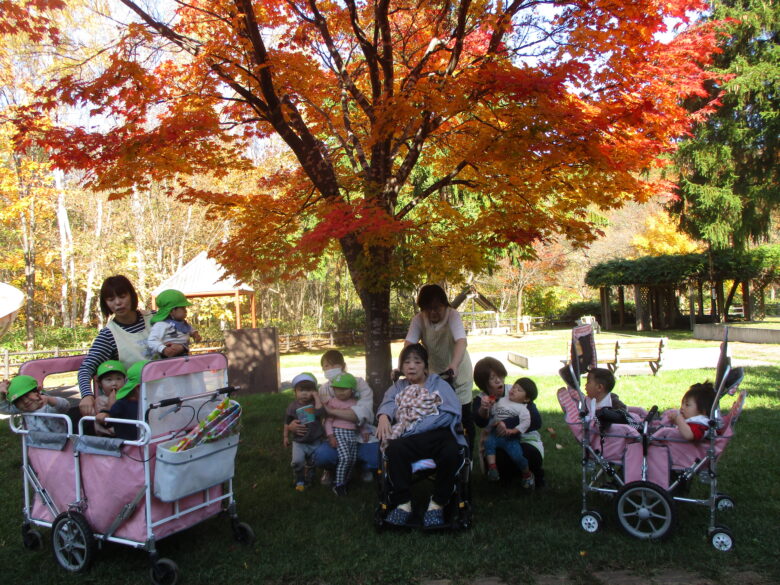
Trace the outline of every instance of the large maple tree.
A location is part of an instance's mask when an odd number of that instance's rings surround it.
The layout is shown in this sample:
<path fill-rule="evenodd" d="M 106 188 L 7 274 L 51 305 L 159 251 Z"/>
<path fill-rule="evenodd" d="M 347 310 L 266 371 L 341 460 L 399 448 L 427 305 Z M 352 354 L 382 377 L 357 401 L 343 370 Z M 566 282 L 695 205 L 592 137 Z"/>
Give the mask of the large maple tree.
<path fill-rule="evenodd" d="M 392 280 L 434 280 L 484 268 L 496 250 L 512 242 L 522 246 L 561 237 L 586 244 L 598 234 L 589 220 L 588 207 L 607 209 L 630 199 L 645 200 L 660 188 L 641 177 L 691 123 L 691 114 L 680 107 L 681 98 L 700 94 L 715 36 L 710 28 L 687 29 L 668 43 L 657 40 L 672 16 L 682 23 L 704 4 L 698 0 L 513 0 L 503 1 L 445 0 L 201 0 L 149 3 L 121 0 L 133 16 L 117 29 L 109 67 L 95 75 L 75 67 L 41 92 L 41 102 L 18 119 L 25 140 L 41 140 L 61 166 L 83 169 L 92 188 L 124 194 L 153 180 L 176 180 L 183 196 L 208 202 L 216 212 L 233 220 L 231 237 L 214 253 L 239 276 L 274 278 L 310 270 L 324 251 L 336 245 L 343 254 L 366 313 L 367 378 L 377 392 L 387 385 L 390 370 L 389 303 Z M 85 107 L 103 124 L 37 129 L 36 115 L 48 102 Z M 256 180 L 246 147 L 270 137 L 284 143 L 293 161 Z M 188 178 L 202 173 L 222 178 L 244 172 L 252 188 L 209 190 Z"/>

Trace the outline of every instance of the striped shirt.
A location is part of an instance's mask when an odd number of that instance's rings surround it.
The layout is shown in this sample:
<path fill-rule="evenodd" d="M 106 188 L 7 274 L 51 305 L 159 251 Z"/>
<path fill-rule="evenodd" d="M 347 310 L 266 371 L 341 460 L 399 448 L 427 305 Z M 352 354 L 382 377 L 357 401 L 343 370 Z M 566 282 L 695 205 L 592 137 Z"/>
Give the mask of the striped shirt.
<path fill-rule="evenodd" d="M 99 332 L 80 367 L 77 375 L 80 394 L 82 398 L 88 395 L 93 395 L 92 380 L 97 371 L 98 366 L 105 361 L 119 358 L 117 345 L 114 337 L 109 328 L 105 327 Z M 130 333 L 138 333 L 144 330 L 145 322 L 141 313 L 137 311 L 137 319 L 135 323 L 128 325 L 116 322 L 118 326 Z"/>

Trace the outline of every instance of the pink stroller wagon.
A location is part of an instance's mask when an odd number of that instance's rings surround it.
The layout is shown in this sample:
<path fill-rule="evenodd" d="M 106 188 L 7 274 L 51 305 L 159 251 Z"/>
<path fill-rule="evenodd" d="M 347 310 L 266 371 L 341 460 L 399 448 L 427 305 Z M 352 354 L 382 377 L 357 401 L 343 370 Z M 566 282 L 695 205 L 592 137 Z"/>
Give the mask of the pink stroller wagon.
<path fill-rule="evenodd" d="M 585 398 L 577 385 L 578 377 L 571 372 L 563 376 L 569 386 L 558 390 L 558 400 L 565 414 L 565 419 L 582 448 L 582 493 L 581 526 L 586 532 L 595 533 L 602 527 L 602 515 L 589 506 L 588 494 L 598 493 L 612 498 L 616 518 L 621 528 L 631 536 L 641 539 L 662 539 L 670 534 L 676 519 L 675 503 L 691 503 L 709 508 L 708 538 L 715 549 L 726 552 L 733 548 L 734 538 L 729 529 L 716 523 L 716 513 L 732 509 L 735 504 L 730 497 L 718 491 L 717 463 L 734 432 L 734 427 L 744 405 L 746 390 L 737 390 L 744 374 L 742 368 L 731 368 L 724 340 L 715 383 L 716 396 L 709 418 L 709 429 L 701 442 L 693 443 L 683 439 L 676 427 L 671 425 L 668 410 L 658 423 L 656 406 L 648 413 L 639 408 L 629 408 L 629 413 L 639 425 L 613 424 L 603 433 L 594 420 L 588 420 Z M 699 498 L 688 497 L 688 492 L 694 477 L 709 485 L 708 496 Z M 720 401 L 726 393 L 737 396 L 728 414 L 721 416 Z"/>
<path fill-rule="evenodd" d="M 238 520 L 232 486 L 234 462 L 239 440 L 238 427 L 241 407 L 227 397 L 235 389 L 227 386 L 227 360 L 223 354 L 213 353 L 150 362 L 142 370 L 138 420 L 107 419 L 115 423 L 135 424 L 139 431 L 137 441 L 87 435 L 84 424 L 95 417 L 83 417 L 75 428 L 68 416 L 55 414 L 25 416 L 61 417 L 67 424 L 67 434 L 28 432 L 19 414 L 11 418 L 11 429 L 22 437 L 24 516 L 22 531 L 24 547 L 35 549 L 43 544 L 42 534 L 34 527 L 50 528 L 53 553 L 58 564 L 70 573 L 88 570 L 100 542 L 113 542 L 145 550 L 149 554 L 151 583 L 171 585 L 178 581 L 177 563 L 158 555 L 156 541 L 225 511 L 229 514 L 235 539 L 249 545 L 255 538 L 250 526 Z M 19 372 L 35 377 L 41 385 L 47 375 L 76 371 L 85 356 L 33 360 L 22 365 Z M 229 407 L 233 417 L 220 429 L 210 424 L 217 406 Z M 189 437 L 189 449 L 177 448 L 184 437 Z M 194 440 L 198 428 L 204 431 Z"/>

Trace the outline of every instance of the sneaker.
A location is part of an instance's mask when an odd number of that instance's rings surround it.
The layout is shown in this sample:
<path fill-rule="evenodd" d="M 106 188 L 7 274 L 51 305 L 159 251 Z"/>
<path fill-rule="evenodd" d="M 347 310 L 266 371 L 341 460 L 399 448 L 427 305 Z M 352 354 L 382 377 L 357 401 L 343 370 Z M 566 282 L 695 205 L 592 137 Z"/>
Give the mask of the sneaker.
<path fill-rule="evenodd" d="M 332 487 L 332 492 L 338 496 L 346 496 L 347 494 L 347 489 L 345 485 L 341 484 L 337 484 Z"/>
<path fill-rule="evenodd" d="M 374 481 L 375 475 L 373 471 L 369 469 L 364 469 L 361 475 L 361 480 L 366 483 Z"/>
<path fill-rule="evenodd" d="M 386 516 L 385 521 L 389 524 L 397 526 L 407 526 L 412 515 L 410 511 L 403 510 L 397 507 L 396 507 Z"/>
<path fill-rule="evenodd" d="M 500 475 L 497 469 L 498 468 L 493 467 L 488 469 L 487 473 L 487 477 L 488 481 L 495 482 L 499 481 L 500 479 Z"/>
<path fill-rule="evenodd" d="M 521 487 L 524 489 L 533 489 L 535 485 L 535 479 L 533 473 L 529 472 L 527 476 L 523 476 L 521 479 Z"/>
<path fill-rule="evenodd" d="M 295 490 L 299 492 L 303 492 L 305 490 L 305 486 L 304 482 L 297 482 L 295 485 Z"/>
<path fill-rule="evenodd" d="M 332 474 L 329 470 L 324 470 L 321 477 L 320 481 L 321 485 L 325 486 L 329 486 L 333 483 L 333 479 Z"/>
<path fill-rule="evenodd" d="M 425 512 L 423 519 L 423 524 L 425 528 L 439 527 L 444 525 L 444 511 L 440 508 L 435 509 L 430 509 Z"/>

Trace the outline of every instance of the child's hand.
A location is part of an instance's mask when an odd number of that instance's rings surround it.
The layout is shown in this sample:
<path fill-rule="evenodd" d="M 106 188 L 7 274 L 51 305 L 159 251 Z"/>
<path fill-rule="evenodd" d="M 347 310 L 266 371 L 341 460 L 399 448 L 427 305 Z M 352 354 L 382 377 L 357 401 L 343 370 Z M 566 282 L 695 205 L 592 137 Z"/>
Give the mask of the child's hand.
<path fill-rule="evenodd" d="M 495 430 L 497 435 L 500 436 L 507 436 L 508 432 L 508 430 L 502 420 L 495 425 Z"/>
<path fill-rule="evenodd" d="M 95 420 L 99 423 L 104 425 L 105 421 L 108 417 L 108 413 L 107 413 L 102 412 L 95 415 Z"/>
<path fill-rule="evenodd" d="M 313 392 L 312 395 L 315 408 L 318 409 L 322 408 L 323 405 L 322 400 L 319 394 L 319 392 Z"/>
<path fill-rule="evenodd" d="M 202 341 L 202 337 L 197 330 L 195 330 L 191 332 L 190 337 L 196 342 L 200 342 Z"/>
<path fill-rule="evenodd" d="M 363 441 L 364 442 L 368 442 L 370 438 L 370 433 L 366 430 L 362 430 L 361 433 L 361 437 Z"/>
<path fill-rule="evenodd" d="M 289 446 L 289 439 L 286 433 L 283 439 L 283 446 L 286 448 L 290 447 Z"/>
<path fill-rule="evenodd" d="M 335 449 L 338 447 L 338 443 L 335 436 L 331 435 L 327 437 L 329 445 L 333 448 Z"/>

